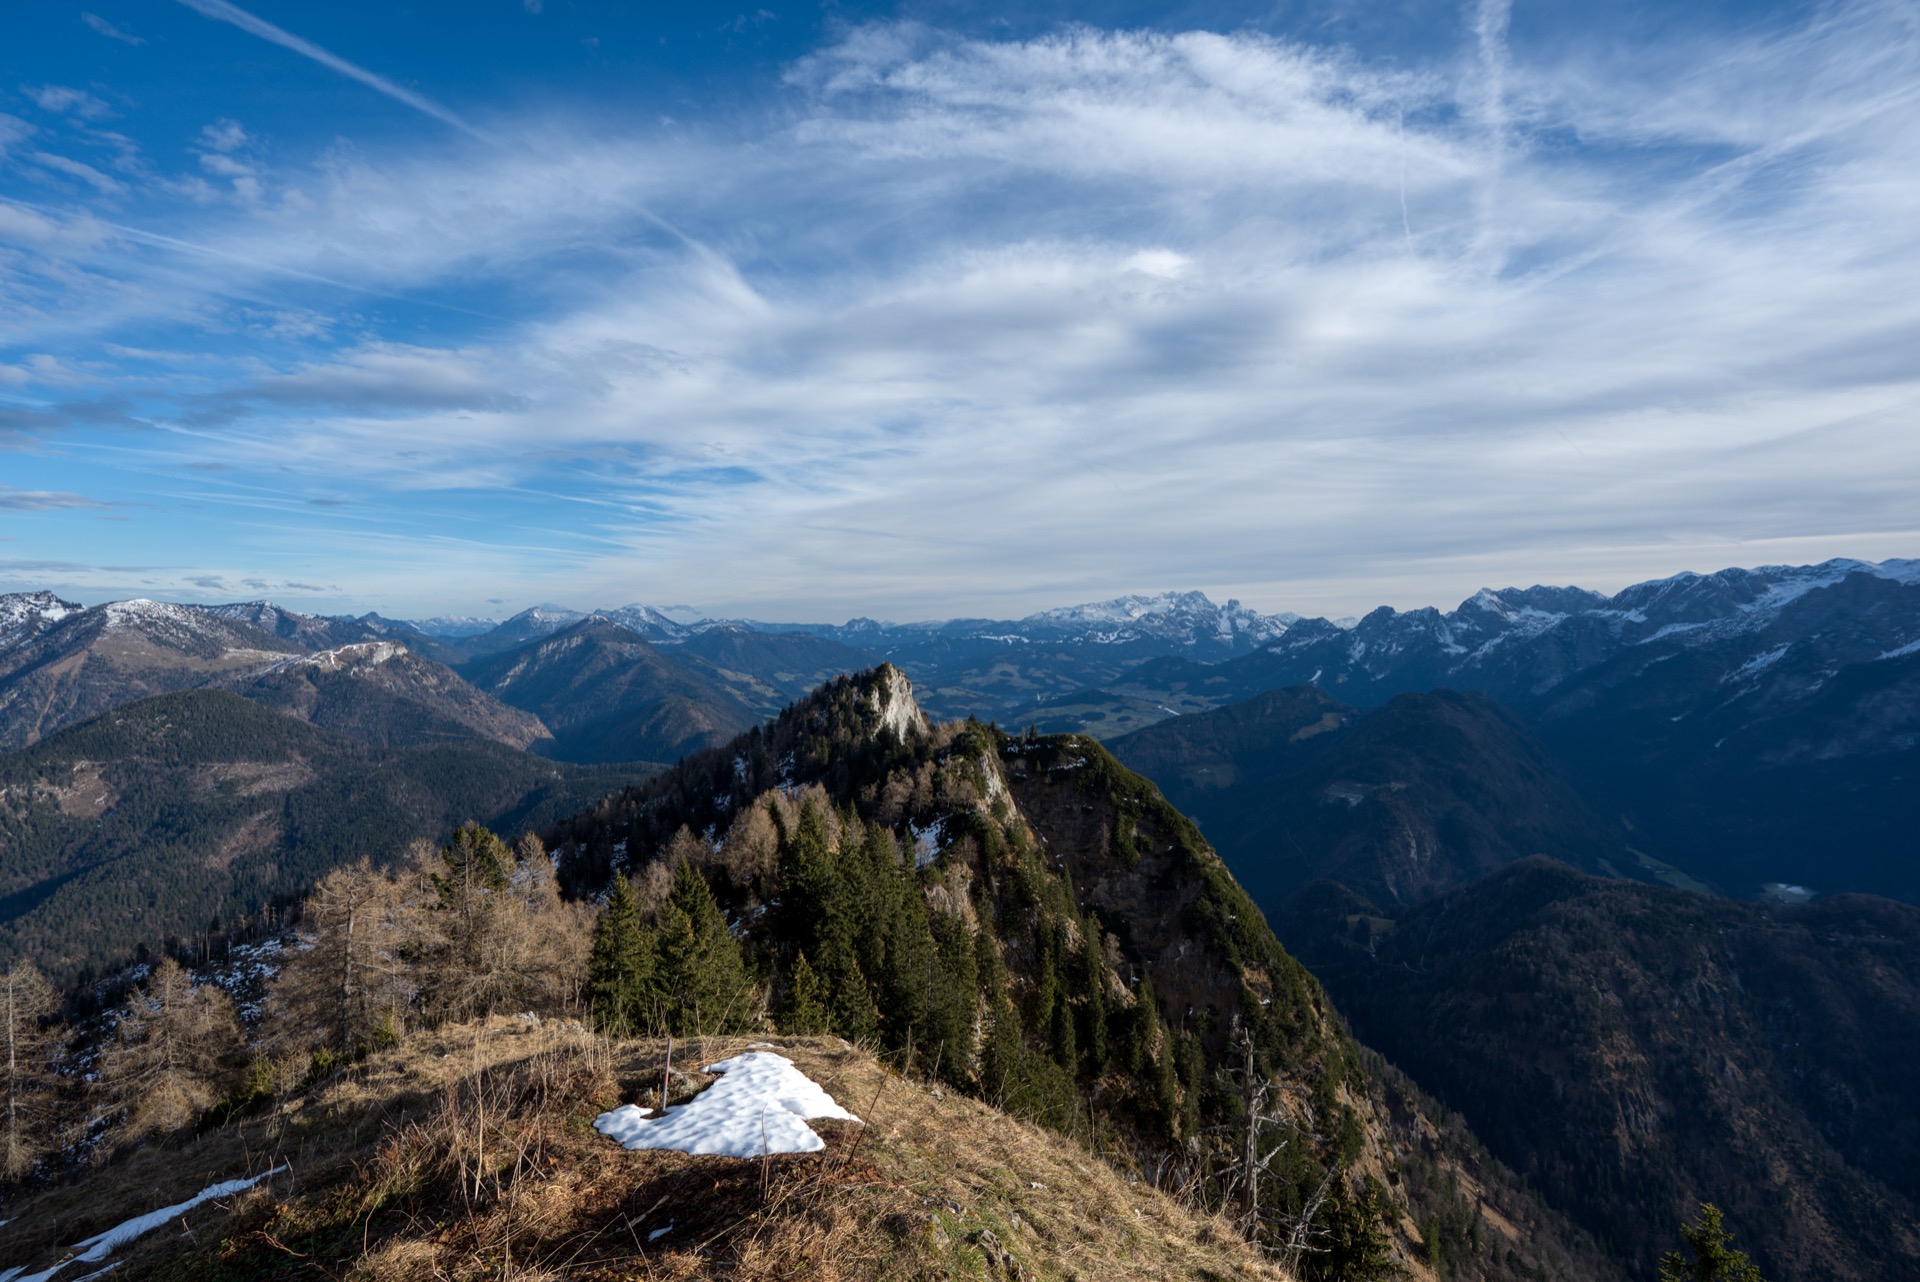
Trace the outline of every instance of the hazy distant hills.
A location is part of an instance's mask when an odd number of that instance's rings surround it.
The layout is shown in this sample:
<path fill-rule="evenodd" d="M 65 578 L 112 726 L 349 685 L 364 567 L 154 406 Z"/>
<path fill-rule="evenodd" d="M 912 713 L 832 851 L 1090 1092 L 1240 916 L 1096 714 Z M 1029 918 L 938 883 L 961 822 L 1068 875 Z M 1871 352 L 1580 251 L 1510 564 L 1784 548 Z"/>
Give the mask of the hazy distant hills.
<path fill-rule="evenodd" d="M 395 749 L 377 749 L 221 690 L 192 690 L 146 699 L 53 735 L 30 748 L 0 756 L 0 956 L 27 953 L 58 978 L 123 959 L 134 946 L 195 935 L 217 918 L 230 922 L 301 891 L 330 869 L 358 857 L 391 858 L 416 839 L 440 840 L 448 829 L 471 817 L 513 832 L 570 813 L 635 779 L 629 770 L 593 771 L 547 762 L 484 738 Z"/>
<path fill-rule="evenodd" d="M 914 673 L 924 703 L 935 716 L 1002 718 L 1036 701 L 1112 680 L 1147 659 L 1176 655 L 1208 664 L 1246 653 L 1283 635 L 1296 615 L 1264 615 L 1233 601 L 1219 606 L 1198 592 L 1122 598 L 1046 611 L 1017 620 L 960 619 L 902 624 L 861 618 L 842 625 L 699 619 L 641 604 L 585 611 L 547 604 L 523 611 L 486 632 L 472 633 L 466 624 L 442 634 L 445 643 L 476 659 L 512 651 L 598 616 L 665 650 L 699 660 L 738 699 L 762 713 L 771 712 L 829 676 L 887 659 Z"/>
<path fill-rule="evenodd" d="M 1300 894 L 1274 922 L 1285 941 L 1314 970 L 1359 1035 L 1464 1116 L 1490 1149 L 1627 1261 L 1650 1273 L 1672 1205 L 1698 1197 L 1717 1201 L 1770 1278 L 1909 1279 L 1920 1277 L 1920 1115 L 1920 908 L 1851 895 L 1799 907 L 1757 905 L 1584 875 L 1556 862 L 1527 859 L 1471 886 L 1397 913 L 1325 882 Z"/>
<path fill-rule="evenodd" d="M 731 623 L 702 629 L 668 652 L 701 669 L 759 716 L 769 716 L 838 675 L 861 670 L 878 662 L 878 655 L 829 638 L 802 632 L 768 633 Z"/>

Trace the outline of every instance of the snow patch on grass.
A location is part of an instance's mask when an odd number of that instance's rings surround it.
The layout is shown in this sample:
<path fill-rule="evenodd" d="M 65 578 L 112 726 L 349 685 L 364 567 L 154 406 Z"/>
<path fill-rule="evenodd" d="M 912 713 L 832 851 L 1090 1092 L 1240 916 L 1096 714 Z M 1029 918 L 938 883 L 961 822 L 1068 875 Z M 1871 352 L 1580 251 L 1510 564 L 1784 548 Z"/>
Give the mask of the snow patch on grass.
<path fill-rule="evenodd" d="M 24 1276 L 20 1266 L 0 1272 L 0 1282 L 47 1282 L 68 1265 L 74 1263 L 99 1263 L 119 1247 L 173 1220 L 205 1202 L 243 1191 L 265 1179 L 290 1169 L 284 1164 L 257 1176 L 220 1182 L 205 1189 L 188 1200 L 135 1217 L 74 1245 L 71 1249 L 75 1254 L 50 1269 Z"/>
<path fill-rule="evenodd" d="M 628 1105 L 596 1117 L 595 1128 L 629 1150 L 670 1149 L 688 1153 L 748 1158 L 773 1153 L 807 1153 L 824 1149 L 824 1140 L 806 1124 L 806 1119 L 827 1118 L 860 1122 L 782 1055 L 755 1050 L 708 1066 L 705 1071 L 722 1075 L 719 1081 L 686 1104 L 668 1107 L 656 1120 L 646 1108 Z"/>

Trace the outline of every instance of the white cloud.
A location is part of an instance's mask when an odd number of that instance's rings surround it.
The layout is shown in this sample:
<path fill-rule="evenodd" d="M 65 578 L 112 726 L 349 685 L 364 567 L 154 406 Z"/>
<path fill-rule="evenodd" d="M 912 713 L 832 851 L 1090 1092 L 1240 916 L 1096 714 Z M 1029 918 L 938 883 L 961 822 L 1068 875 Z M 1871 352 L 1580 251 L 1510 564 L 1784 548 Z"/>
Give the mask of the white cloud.
<path fill-rule="evenodd" d="M 124 185 L 117 180 L 86 164 L 61 155 L 36 150 L 27 157 L 34 163 L 42 167 L 82 181 L 104 195 L 118 195 L 125 190 Z"/>
<path fill-rule="evenodd" d="M 203 127 L 200 136 L 200 142 L 203 147 L 214 152 L 225 153 L 232 152 L 246 145 L 251 141 L 246 131 L 237 121 L 224 118 Z"/>
<path fill-rule="evenodd" d="M 90 12 L 83 12 L 81 16 L 84 23 L 97 33 L 108 38 L 136 47 L 146 43 L 144 38 L 134 35 L 109 21 Z"/>
<path fill-rule="evenodd" d="M 87 91 L 68 86 L 44 85 L 40 86 L 22 86 L 22 90 L 40 109 L 51 113 L 71 115 L 83 120 L 95 120 L 104 118 L 112 114 L 107 104 Z"/>

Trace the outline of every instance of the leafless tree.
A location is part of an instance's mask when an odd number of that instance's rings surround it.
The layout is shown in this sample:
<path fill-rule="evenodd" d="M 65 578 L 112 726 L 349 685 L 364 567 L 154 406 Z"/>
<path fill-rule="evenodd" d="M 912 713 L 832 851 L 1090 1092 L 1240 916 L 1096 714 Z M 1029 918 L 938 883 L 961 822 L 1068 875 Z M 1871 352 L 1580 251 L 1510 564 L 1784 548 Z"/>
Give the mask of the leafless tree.
<path fill-rule="evenodd" d="M 57 1039 L 57 1031 L 49 1022 L 59 1006 L 58 994 L 30 961 L 20 961 L 0 975 L 0 1006 L 4 1012 L 6 1047 L 6 1131 L 0 1150 L 0 1177 L 17 1178 L 26 1173 L 45 1144 L 47 1120 L 52 1116 L 50 1056 Z"/>
<path fill-rule="evenodd" d="M 245 1044 L 232 1000 L 216 985 L 195 986 L 187 972 L 169 957 L 156 966 L 145 983 L 137 987 L 119 1017 L 118 1034 L 101 1058 L 100 1086 L 113 1110 L 126 1112 L 124 1138 L 135 1139 L 188 1126 L 234 1087 L 245 1065 Z"/>

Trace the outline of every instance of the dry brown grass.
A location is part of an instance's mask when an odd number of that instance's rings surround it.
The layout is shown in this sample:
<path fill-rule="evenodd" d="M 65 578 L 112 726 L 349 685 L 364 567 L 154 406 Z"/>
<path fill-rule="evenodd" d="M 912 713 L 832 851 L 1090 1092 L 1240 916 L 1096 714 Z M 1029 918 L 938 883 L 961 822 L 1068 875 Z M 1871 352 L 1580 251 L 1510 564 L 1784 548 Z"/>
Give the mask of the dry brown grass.
<path fill-rule="evenodd" d="M 178 1223 L 124 1252 L 123 1276 L 215 1282 L 237 1278 L 434 1279 L 849 1279 L 1283 1279 L 1220 1222 L 1197 1218 L 1147 1186 L 1129 1181 L 1070 1141 L 999 1114 L 975 1100 L 897 1076 L 872 1056 L 832 1039 L 773 1039 L 773 1045 L 868 1123 L 815 1123 L 827 1144 L 823 1153 L 747 1160 L 621 1150 L 590 1129 L 593 1115 L 624 1101 L 656 1102 L 665 1046 L 501 1021 L 422 1037 L 280 1111 L 170 1150 L 145 1149 L 75 1188 L 43 1193 L 0 1232 L 0 1262 L 46 1267 L 63 1245 L 225 1178 L 288 1161 L 293 1170 L 223 1208 L 201 1207 L 181 1237 Z M 680 1072 L 745 1050 L 747 1038 L 677 1044 L 674 1099 L 686 1098 L 711 1078 Z"/>

